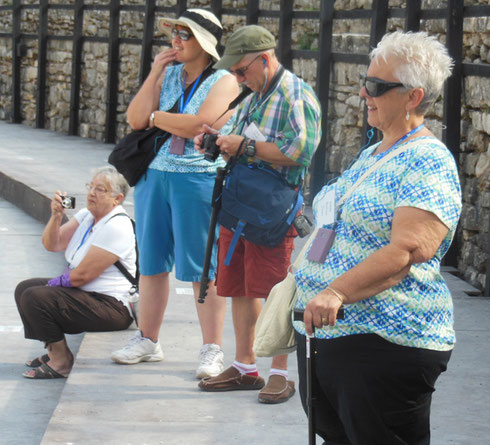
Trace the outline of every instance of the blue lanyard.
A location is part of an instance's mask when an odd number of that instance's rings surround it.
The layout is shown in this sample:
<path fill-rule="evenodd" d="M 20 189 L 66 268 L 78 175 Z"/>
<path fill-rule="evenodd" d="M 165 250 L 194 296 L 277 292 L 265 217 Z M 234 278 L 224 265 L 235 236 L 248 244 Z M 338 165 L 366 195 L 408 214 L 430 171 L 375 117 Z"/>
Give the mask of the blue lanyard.
<path fill-rule="evenodd" d="M 94 224 L 92 223 L 88 228 L 83 237 L 82 240 L 76 250 L 75 253 L 78 252 L 78 251 L 85 242 Z"/>
<path fill-rule="evenodd" d="M 185 87 L 187 75 L 187 72 L 183 71 L 185 72 L 184 76 L 184 80 L 182 88 L 182 92 L 180 100 L 179 109 L 179 113 L 183 113 L 185 109 L 192 97 L 196 89 L 200 79 L 204 71 L 202 72 L 201 73 L 194 83 L 192 88 L 184 104 L 185 92 Z"/>
<path fill-rule="evenodd" d="M 381 158 L 385 156 L 388 152 L 395 148 L 412 135 L 416 133 L 422 129 L 425 125 L 424 123 L 423 123 L 419 125 L 419 126 L 407 133 L 398 140 L 388 149 L 385 152 L 381 153 Z M 337 210 L 334 225 L 334 231 L 338 220 L 340 219 L 340 208 L 341 210 L 340 206 Z M 352 183 L 354 184 L 360 176 L 362 172 L 363 171 L 359 170 L 356 176 L 352 178 L 353 182 Z M 338 179 L 340 176 L 336 178 L 333 179 Z M 329 181 L 329 183 L 331 182 L 333 181 Z"/>
<path fill-rule="evenodd" d="M 424 127 L 426 125 L 423 123 L 419 125 L 419 126 L 407 133 L 398 140 L 387 150 L 382 154 L 384 155 L 389 151 L 397 146 L 412 135 L 416 133 Z"/>

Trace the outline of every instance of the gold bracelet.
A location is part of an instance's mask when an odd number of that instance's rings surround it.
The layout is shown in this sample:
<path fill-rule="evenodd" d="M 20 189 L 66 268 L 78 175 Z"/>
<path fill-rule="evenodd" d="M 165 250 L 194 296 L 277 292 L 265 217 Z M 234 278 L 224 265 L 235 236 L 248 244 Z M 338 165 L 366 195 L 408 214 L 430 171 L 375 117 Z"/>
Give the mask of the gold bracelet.
<path fill-rule="evenodd" d="M 340 292 L 329 286 L 328 285 L 327 290 L 330 290 L 340 301 L 342 305 L 346 299 L 344 295 Z"/>

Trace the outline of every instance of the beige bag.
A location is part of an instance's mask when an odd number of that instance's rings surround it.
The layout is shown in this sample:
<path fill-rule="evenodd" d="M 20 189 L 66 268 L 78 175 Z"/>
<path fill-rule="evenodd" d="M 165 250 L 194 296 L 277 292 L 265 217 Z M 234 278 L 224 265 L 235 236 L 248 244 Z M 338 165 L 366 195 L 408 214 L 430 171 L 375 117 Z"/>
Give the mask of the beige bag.
<path fill-rule="evenodd" d="M 257 356 L 262 357 L 271 357 L 284 354 L 288 354 L 292 352 L 296 349 L 296 344 L 292 319 L 292 314 L 297 300 L 295 279 L 294 274 L 289 271 L 285 279 L 274 286 L 271 290 L 264 306 L 258 318 L 255 329 L 254 351 Z M 301 251 L 293 266 L 297 268 L 305 255 L 309 245 L 316 236 L 317 230 L 315 229 L 310 238 Z"/>

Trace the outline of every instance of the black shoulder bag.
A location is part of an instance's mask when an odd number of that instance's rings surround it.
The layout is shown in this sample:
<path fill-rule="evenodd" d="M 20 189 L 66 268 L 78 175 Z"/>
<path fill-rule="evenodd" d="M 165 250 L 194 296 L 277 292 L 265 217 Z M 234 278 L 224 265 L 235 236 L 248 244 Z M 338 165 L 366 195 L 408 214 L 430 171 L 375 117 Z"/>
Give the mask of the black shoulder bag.
<path fill-rule="evenodd" d="M 114 166 L 125 178 L 130 186 L 134 186 L 145 173 L 161 147 L 171 134 L 155 126 L 144 130 L 139 130 L 133 131 L 127 135 L 115 146 L 107 161 Z M 203 73 L 196 88 L 198 88 L 206 78 L 215 71 L 209 66 Z M 180 95 L 179 98 L 168 112 L 175 113 L 178 111 L 178 105 L 180 101 Z M 192 84 L 186 88 L 186 94 L 189 94 Z"/>

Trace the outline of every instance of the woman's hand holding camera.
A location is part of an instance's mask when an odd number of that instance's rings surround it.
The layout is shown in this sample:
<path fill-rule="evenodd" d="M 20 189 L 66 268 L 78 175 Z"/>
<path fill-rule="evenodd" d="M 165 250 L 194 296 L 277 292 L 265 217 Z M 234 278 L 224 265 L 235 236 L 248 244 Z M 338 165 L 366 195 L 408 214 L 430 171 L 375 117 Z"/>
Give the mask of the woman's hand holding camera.
<path fill-rule="evenodd" d="M 57 190 L 51 202 L 51 212 L 53 216 L 62 216 L 65 214 L 65 210 L 62 204 L 64 196 L 67 194 L 65 192 L 64 195 L 61 191 Z"/>

